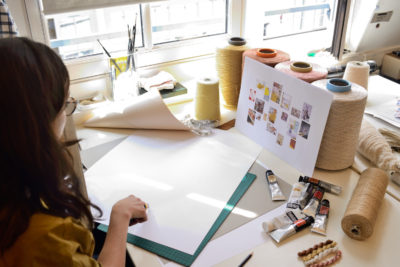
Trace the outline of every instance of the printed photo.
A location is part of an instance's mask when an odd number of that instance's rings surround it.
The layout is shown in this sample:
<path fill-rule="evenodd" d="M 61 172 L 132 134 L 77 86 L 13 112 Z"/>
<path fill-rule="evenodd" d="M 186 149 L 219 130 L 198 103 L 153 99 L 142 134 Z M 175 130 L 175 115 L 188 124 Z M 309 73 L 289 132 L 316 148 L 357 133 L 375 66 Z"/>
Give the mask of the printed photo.
<path fill-rule="evenodd" d="M 290 105 L 292 100 L 292 96 L 288 94 L 285 92 L 284 91 L 282 98 L 281 107 L 284 109 L 289 110 Z"/>
<path fill-rule="evenodd" d="M 256 94 L 256 90 L 254 89 L 250 89 L 249 100 L 253 102 L 255 102 Z"/>
<path fill-rule="evenodd" d="M 288 129 L 288 135 L 292 138 L 296 138 L 296 135 L 299 128 L 299 122 L 293 119 L 291 119 L 289 120 Z"/>
<path fill-rule="evenodd" d="M 252 125 L 254 125 L 255 117 L 255 111 L 251 109 L 248 110 L 247 122 L 251 124 Z"/>
<path fill-rule="evenodd" d="M 296 143 L 296 139 L 294 138 L 293 137 L 290 141 L 289 146 L 291 149 L 295 149 Z"/>
<path fill-rule="evenodd" d="M 264 88 L 264 86 L 265 82 L 257 81 L 257 88 L 260 89 L 260 90 Z"/>
<path fill-rule="evenodd" d="M 282 91 L 282 85 L 278 83 L 274 82 L 273 85 L 273 87 L 271 95 L 271 100 L 276 103 L 279 104 L 281 99 Z"/>
<path fill-rule="evenodd" d="M 277 113 L 277 109 L 276 109 L 272 107 L 271 106 L 268 113 L 269 115 L 269 121 L 272 123 L 274 123 L 276 119 Z"/>
<path fill-rule="evenodd" d="M 269 89 L 266 85 L 265 87 L 264 94 L 264 99 L 265 101 L 269 101 L 270 90 Z"/>
<path fill-rule="evenodd" d="M 303 138 L 308 139 L 309 132 L 310 130 L 310 124 L 306 123 L 308 122 L 302 121 L 299 132 L 298 134 L 303 137 Z"/>
<path fill-rule="evenodd" d="M 286 112 L 282 112 L 281 119 L 286 122 L 288 118 L 288 114 Z"/>
<path fill-rule="evenodd" d="M 256 98 L 255 103 L 254 109 L 258 112 L 262 114 L 263 113 L 265 101 L 261 100 L 263 99 Z"/>
<path fill-rule="evenodd" d="M 268 122 L 267 125 L 267 131 L 273 134 L 274 135 L 276 135 L 277 130 L 276 129 L 273 124 L 272 124 Z"/>
<path fill-rule="evenodd" d="M 266 114 L 265 112 L 263 115 L 263 120 L 266 121 L 268 116 L 267 112 Z"/>
<path fill-rule="evenodd" d="M 279 145 L 282 145 L 283 143 L 284 136 L 283 135 L 279 133 L 277 137 L 277 140 L 276 140 Z"/>
<path fill-rule="evenodd" d="M 291 111 L 291 115 L 292 115 L 297 118 L 300 118 L 301 111 L 300 110 L 293 107 L 292 107 Z"/>
<path fill-rule="evenodd" d="M 258 114 L 257 112 L 256 119 L 259 120 L 261 119 L 261 114 Z"/>
<path fill-rule="evenodd" d="M 309 122 L 310 116 L 311 118 L 311 114 L 312 106 L 310 104 L 306 103 L 303 104 L 302 113 L 302 120 Z"/>

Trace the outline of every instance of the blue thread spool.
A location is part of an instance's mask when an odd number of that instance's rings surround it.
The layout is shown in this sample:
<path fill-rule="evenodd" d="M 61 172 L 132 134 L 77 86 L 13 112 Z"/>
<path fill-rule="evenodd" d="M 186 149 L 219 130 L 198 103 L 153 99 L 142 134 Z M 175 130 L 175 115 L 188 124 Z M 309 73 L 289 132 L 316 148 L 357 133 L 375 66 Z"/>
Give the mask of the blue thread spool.
<path fill-rule="evenodd" d="M 336 78 L 331 78 L 333 79 L 329 79 L 326 86 L 327 89 L 334 92 L 346 92 L 351 90 L 351 83 L 348 81 L 344 79 Z"/>

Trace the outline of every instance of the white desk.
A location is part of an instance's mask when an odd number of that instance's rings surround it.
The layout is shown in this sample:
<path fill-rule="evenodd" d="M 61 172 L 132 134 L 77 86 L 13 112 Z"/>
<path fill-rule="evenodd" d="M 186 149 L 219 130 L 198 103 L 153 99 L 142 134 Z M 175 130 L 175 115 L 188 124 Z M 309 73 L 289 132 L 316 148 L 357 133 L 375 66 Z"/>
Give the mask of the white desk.
<path fill-rule="evenodd" d="M 237 266 L 252 250 L 255 254 L 245 266 L 264 266 L 268 265 L 279 266 L 305 266 L 297 256 L 297 252 L 310 247 L 319 242 L 331 239 L 337 242 L 339 247 L 343 252 L 343 256 L 339 263 L 342 266 L 397 266 L 397 249 L 400 245 L 400 230 L 398 226 L 400 219 L 400 202 L 386 193 L 374 230 L 374 234 L 367 241 L 357 241 L 349 238 L 341 229 L 341 220 L 359 176 L 353 169 L 348 169 L 340 171 L 330 171 L 316 170 L 314 177 L 343 186 L 343 191 L 341 195 L 337 196 L 330 194 L 324 194 L 331 201 L 331 208 L 329 217 L 327 237 L 315 234 L 306 229 L 277 245 L 270 239 L 266 242 L 250 250 L 246 250 L 231 258 L 216 265 L 219 266 Z M 82 158 L 88 157 L 84 153 L 91 150 L 96 154 L 101 154 L 108 150 L 132 132 L 132 130 L 98 129 L 83 128 L 78 126 L 78 137 L 85 139 L 82 143 Z M 292 185 L 297 179 L 298 172 L 270 153 L 264 150 L 258 159 L 275 170 L 276 174 Z M 155 255 L 132 245 L 128 244 L 128 250 L 137 266 L 163 266 L 166 262 Z M 371 77 L 369 93 L 373 94 L 380 90 L 379 85 L 387 80 L 377 76 Z M 400 195 L 400 187 L 391 183 L 388 189 L 391 193 Z M 259 198 L 254 194 L 254 205 L 256 206 Z M 180 110 L 182 107 L 177 106 L 170 109 Z M 184 104 L 184 110 L 187 110 L 188 104 Z M 364 165 L 369 163 L 361 158 Z M 400 86 L 394 83 L 392 87 Z M 102 148 L 97 145 L 103 144 Z M 378 121 L 376 125 L 383 122 Z M 95 152 L 96 148 L 100 151 Z"/>

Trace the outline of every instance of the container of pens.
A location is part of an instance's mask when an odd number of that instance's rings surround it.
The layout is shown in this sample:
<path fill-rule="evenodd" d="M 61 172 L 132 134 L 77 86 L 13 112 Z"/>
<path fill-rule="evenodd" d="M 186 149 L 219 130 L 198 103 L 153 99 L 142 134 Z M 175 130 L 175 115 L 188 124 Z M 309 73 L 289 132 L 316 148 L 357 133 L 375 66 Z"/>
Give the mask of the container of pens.
<path fill-rule="evenodd" d="M 139 78 L 136 72 L 133 67 L 134 57 L 134 52 L 129 54 L 118 54 L 109 56 L 109 63 L 110 73 L 112 88 L 112 99 L 115 101 L 126 101 L 131 99 L 139 95 Z"/>

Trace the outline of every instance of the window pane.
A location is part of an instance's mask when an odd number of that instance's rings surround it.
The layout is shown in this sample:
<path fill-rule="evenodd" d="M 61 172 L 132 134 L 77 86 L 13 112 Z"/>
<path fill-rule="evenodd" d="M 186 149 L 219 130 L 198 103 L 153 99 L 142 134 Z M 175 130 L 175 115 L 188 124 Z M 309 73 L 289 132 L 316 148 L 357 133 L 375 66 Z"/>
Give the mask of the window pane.
<path fill-rule="evenodd" d="M 287 1 L 268 1 L 268 4 L 264 14 L 264 37 L 265 39 L 311 31 L 322 30 L 326 30 L 331 22 L 330 17 L 331 16 L 332 0 L 289 0 Z"/>
<path fill-rule="evenodd" d="M 139 47 L 143 46 L 142 37 L 142 30 L 139 5 L 132 5 L 128 6 L 123 6 L 75 12 L 46 16 L 50 40 L 50 46 L 58 52 L 61 57 L 65 59 L 74 58 L 90 55 L 104 53 L 101 47 L 96 40 L 99 39 L 103 45 L 109 52 L 122 51 L 127 50 L 128 44 L 128 24 L 132 27 L 135 22 L 135 17 L 137 16 L 135 47 Z"/>
<path fill-rule="evenodd" d="M 227 0 L 174 0 L 172 1 L 152 3 L 150 4 L 152 27 L 152 35 L 153 43 L 156 44 L 193 38 L 226 33 L 227 29 Z"/>

